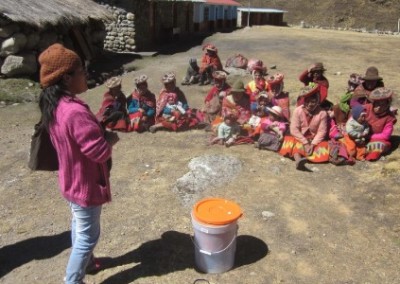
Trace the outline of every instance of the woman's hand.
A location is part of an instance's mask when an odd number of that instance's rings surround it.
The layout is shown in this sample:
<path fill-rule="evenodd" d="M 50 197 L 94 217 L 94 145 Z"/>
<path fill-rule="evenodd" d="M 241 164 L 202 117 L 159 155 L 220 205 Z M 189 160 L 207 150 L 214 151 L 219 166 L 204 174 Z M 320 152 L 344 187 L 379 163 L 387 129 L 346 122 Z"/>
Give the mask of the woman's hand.
<path fill-rule="evenodd" d="M 314 145 L 310 144 L 305 144 L 304 146 L 306 154 L 309 156 L 311 156 L 313 153 Z"/>
<path fill-rule="evenodd" d="M 114 132 L 106 131 L 105 134 L 105 140 L 112 146 L 116 144 L 119 140 L 118 134 Z"/>

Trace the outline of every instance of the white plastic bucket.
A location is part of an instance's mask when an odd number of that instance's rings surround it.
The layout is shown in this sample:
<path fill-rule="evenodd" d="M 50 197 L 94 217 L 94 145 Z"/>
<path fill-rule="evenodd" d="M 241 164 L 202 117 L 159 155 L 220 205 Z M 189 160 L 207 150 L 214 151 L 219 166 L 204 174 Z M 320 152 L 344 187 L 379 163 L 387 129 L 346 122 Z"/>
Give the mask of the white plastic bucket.
<path fill-rule="evenodd" d="M 238 229 L 237 220 L 234 221 L 226 225 L 215 225 L 205 224 L 195 219 L 192 214 L 192 222 L 194 230 L 195 260 L 197 268 L 202 271 L 208 273 L 221 273 L 230 270 L 234 264 L 236 248 L 236 238 Z"/>

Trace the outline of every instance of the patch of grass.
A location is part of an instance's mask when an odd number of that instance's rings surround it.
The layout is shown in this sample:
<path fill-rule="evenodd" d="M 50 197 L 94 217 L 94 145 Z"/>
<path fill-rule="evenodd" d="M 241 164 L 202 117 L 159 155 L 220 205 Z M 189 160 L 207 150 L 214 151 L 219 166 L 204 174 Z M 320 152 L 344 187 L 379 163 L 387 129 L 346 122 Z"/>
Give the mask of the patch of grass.
<path fill-rule="evenodd" d="M 38 83 L 32 80 L 23 78 L 11 78 L 9 79 L 0 79 L 0 100 L 8 104 L 16 103 L 21 102 L 33 102 L 37 100 L 41 91 L 40 86 Z"/>
<path fill-rule="evenodd" d="M 399 247 L 400 247 L 400 238 L 395 237 L 397 238 L 392 238 L 393 243 Z"/>

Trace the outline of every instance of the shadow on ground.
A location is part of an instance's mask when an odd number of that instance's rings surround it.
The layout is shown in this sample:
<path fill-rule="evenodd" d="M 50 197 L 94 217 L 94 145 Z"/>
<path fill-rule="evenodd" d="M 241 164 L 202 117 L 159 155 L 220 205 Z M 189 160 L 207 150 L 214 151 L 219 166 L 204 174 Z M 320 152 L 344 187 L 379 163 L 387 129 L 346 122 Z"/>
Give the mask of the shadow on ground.
<path fill-rule="evenodd" d="M 71 246 L 70 230 L 57 235 L 36 237 L 18 242 L 17 243 L 0 248 L 0 278 L 4 276 L 13 270 L 33 260 L 39 260 L 51 258 L 59 254 L 63 251 Z"/>
<path fill-rule="evenodd" d="M 194 256 L 194 247 L 192 237 L 187 234 L 174 231 L 168 231 L 162 234 L 161 238 L 144 243 L 138 248 L 121 256 L 115 258 L 109 259 L 105 266 L 108 268 L 137 263 L 135 266 L 115 274 L 104 280 L 101 284 L 119 284 L 132 283 L 135 279 L 151 276 L 158 276 L 195 267 Z M 261 239 L 247 235 L 237 236 L 237 249 L 234 268 L 253 263 L 265 257 L 268 253 L 268 247 Z"/>
<path fill-rule="evenodd" d="M 392 135 L 390 138 L 390 141 L 392 145 L 389 153 L 388 154 L 389 156 L 392 152 L 396 151 L 399 147 L 400 143 L 400 136 L 396 135 Z"/>

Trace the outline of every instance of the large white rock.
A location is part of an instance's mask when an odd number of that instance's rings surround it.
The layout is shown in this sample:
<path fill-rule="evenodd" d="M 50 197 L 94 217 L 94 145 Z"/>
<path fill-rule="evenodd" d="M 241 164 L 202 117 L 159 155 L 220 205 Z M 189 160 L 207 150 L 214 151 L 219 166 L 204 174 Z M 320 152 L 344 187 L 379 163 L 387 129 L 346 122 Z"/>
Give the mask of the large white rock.
<path fill-rule="evenodd" d="M 34 54 L 21 54 L 19 55 L 10 55 L 5 58 L 4 62 L 1 67 L 1 73 L 8 77 L 27 75 L 32 75 L 36 73 L 38 69 L 36 57 Z"/>
<path fill-rule="evenodd" d="M 242 170 L 242 163 L 237 157 L 222 155 L 207 155 L 203 156 L 197 157 L 190 161 L 188 166 L 190 170 L 189 172 L 177 180 L 175 185 L 173 191 L 177 193 L 182 200 L 185 206 L 189 206 L 193 205 L 195 200 L 201 195 L 198 194 L 207 189 L 212 189 L 223 184 L 226 184 L 233 180 Z"/>
<path fill-rule="evenodd" d="M 1 43 L 0 56 L 4 57 L 8 55 L 15 54 L 16 54 L 22 50 L 23 50 L 27 42 L 27 39 L 25 35 L 21 33 L 17 33 L 12 36 Z"/>

